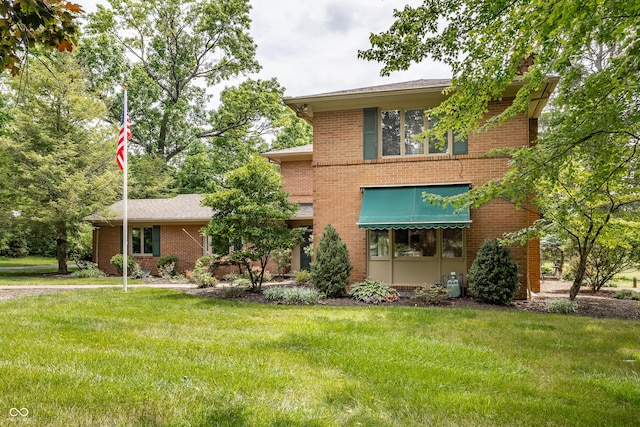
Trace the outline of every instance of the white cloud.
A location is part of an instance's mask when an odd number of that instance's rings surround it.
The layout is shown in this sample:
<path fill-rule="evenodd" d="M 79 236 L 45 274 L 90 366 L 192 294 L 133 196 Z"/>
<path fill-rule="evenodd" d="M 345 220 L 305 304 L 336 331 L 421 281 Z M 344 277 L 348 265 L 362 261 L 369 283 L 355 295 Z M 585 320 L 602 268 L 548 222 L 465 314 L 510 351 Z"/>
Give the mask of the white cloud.
<path fill-rule="evenodd" d="M 371 47 L 368 38 L 370 33 L 377 33 L 388 29 L 393 21 L 393 8 L 403 8 L 405 4 L 416 5 L 421 4 L 422 0 L 342 0 L 251 0 L 252 7 L 251 16 L 252 22 L 251 33 L 257 46 L 257 59 L 263 68 L 257 77 L 265 79 L 275 77 L 285 87 L 287 96 L 298 96 L 424 78 L 450 78 L 450 70 L 442 64 L 427 62 L 412 66 L 407 72 L 396 72 L 386 79 L 379 76 L 381 64 L 357 59 L 357 51 Z M 76 0 L 89 12 L 94 11 L 96 4 L 108 4 L 107 0 Z"/>

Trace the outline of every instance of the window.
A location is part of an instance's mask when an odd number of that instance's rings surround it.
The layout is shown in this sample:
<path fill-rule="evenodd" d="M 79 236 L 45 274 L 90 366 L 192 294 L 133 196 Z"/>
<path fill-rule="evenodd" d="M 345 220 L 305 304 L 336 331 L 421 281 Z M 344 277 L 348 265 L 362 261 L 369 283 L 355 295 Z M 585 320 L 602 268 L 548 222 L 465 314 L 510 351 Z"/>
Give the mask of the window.
<path fill-rule="evenodd" d="M 370 257 L 388 257 L 390 245 L 389 232 L 388 230 L 369 230 L 369 253 Z"/>
<path fill-rule="evenodd" d="M 153 227 L 135 227 L 131 229 L 131 243 L 132 253 L 142 255 L 153 255 Z"/>
<path fill-rule="evenodd" d="M 396 257 L 435 257 L 437 252 L 436 237 L 436 229 L 409 229 L 407 230 L 395 230 L 394 255 Z"/>
<path fill-rule="evenodd" d="M 383 157 L 390 156 L 406 156 L 430 154 L 466 154 L 468 146 L 467 139 L 455 134 L 451 130 L 447 131 L 443 138 L 437 139 L 432 136 L 427 139 L 421 137 L 425 130 L 425 125 L 429 128 L 436 126 L 438 122 L 437 116 L 427 116 L 424 109 L 400 109 L 396 110 L 381 110 L 380 121 L 381 154 Z"/>
<path fill-rule="evenodd" d="M 459 228 L 452 229 L 442 229 L 442 254 L 443 258 L 462 258 L 463 254 L 463 230 Z"/>
<path fill-rule="evenodd" d="M 423 140 L 416 140 L 414 137 L 424 132 L 424 110 L 420 109 L 412 110 L 390 110 L 382 111 L 381 116 L 382 156 L 394 156 L 420 154 L 424 154 L 424 144 Z"/>
<path fill-rule="evenodd" d="M 421 258 L 448 259 L 462 259 L 464 255 L 464 231 L 461 227 L 451 229 L 420 229 L 368 230 L 369 259 L 373 260 L 390 259 L 389 255 L 392 254 L 395 259 Z"/>

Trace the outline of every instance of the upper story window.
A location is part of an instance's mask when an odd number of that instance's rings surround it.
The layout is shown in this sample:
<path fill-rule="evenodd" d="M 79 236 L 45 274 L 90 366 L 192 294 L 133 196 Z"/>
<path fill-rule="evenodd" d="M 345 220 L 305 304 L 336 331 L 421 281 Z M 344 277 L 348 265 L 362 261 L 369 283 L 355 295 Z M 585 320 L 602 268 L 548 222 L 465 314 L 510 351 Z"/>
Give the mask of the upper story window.
<path fill-rule="evenodd" d="M 468 154 L 468 139 L 455 134 L 450 130 L 445 134 L 443 139 L 439 141 L 432 136 L 427 139 L 422 137 L 424 131 L 437 125 L 437 116 L 429 117 L 424 109 L 382 109 L 373 107 L 363 109 L 363 160 L 373 160 L 383 157 L 393 157 L 427 155 L 441 155 L 445 154 L 460 155 Z"/>
<path fill-rule="evenodd" d="M 455 135 L 450 129 L 445 135 L 443 139 L 436 139 L 433 135 L 425 139 L 423 135 L 425 130 L 434 127 L 438 121 L 437 117 L 425 115 L 425 109 L 400 109 L 396 110 L 381 110 L 380 117 L 381 156 L 401 156 L 447 154 L 466 154 L 467 139 Z M 456 150 L 455 147 L 461 147 L 465 148 Z"/>

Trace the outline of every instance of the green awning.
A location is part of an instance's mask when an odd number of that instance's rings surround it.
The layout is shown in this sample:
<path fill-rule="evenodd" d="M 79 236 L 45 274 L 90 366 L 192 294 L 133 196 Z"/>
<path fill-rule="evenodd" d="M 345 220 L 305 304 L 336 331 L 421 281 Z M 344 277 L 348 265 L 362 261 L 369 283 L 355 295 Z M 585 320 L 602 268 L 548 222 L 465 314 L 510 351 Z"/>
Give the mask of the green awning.
<path fill-rule="evenodd" d="M 393 187 L 365 188 L 363 197 L 358 227 L 368 229 L 403 229 L 414 228 L 418 229 L 433 228 L 461 228 L 468 227 L 471 222 L 468 207 L 456 212 L 453 206 L 442 207 L 439 203 L 432 204 L 423 200 L 423 193 L 435 194 L 444 197 L 459 195 L 469 191 L 469 184 L 453 184 L 449 185 L 419 186 L 413 187 Z"/>

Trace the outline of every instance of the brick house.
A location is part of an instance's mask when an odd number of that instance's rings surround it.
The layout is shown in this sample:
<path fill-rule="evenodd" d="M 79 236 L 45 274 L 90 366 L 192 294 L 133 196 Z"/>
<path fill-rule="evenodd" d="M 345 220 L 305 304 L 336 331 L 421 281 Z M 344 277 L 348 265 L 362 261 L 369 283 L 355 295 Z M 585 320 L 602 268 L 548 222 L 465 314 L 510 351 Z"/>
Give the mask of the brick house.
<path fill-rule="evenodd" d="M 196 260 L 211 250 L 207 237 L 201 234 L 201 229 L 208 224 L 212 216 L 212 208 L 200 206 L 202 195 L 188 194 L 166 199 L 128 199 L 128 254 L 134 257 L 143 270 L 150 270 L 152 274 L 157 274 L 157 262 L 161 256 L 171 254 L 179 257 L 179 270 L 183 272 L 193 269 Z M 108 208 L 113 215 L 108 217 L 93 215 L 87 218 L 93 225 L 93 262 L 97 263 L 99 268 L 109 274 L 116 274 L 116 270 L 110 263 L 111 256 L 122 253 L 122 234 L 123 230 L 122 201 L 118 201 Z"/>
<path fill-rule="evenodd" d="M 318 240 L 326 224 L 331 223 L 347 245 L 354 268 L 350 280 L 356 282 L 368 278 L 380 280 L 402 289 L 440 280 L 452 272 L 465 276 L 483 240 L 529 226 L 539 216 L 526 208 L 518 209 L 506 202 L 494 201 L 483 207 L 464 212 L 455 212 L 422 202 L 423 192 L 446 196 L 464 193 L 472 186 L 478 186 L 503 175 L 508 170 L 508 159 L 485 156 L 489 149 L 535 145 L 538 127 L 537 120 L 557 81 L 551 78 L 542 91 L 532 95 L 528 111 L 520 114 L 495 129 L 463 139 L 449 131 L 443 144 L 411 138 L 438 120 L 425 114 L 446 99 L 442 91 L 450 85 L 450 80 L 423 80 L 284 99 L 288 106 L 313 126 L 313 146 L 297 150 L 266 153 L 267 157 L 279 163 L 285 185 L 295 201 L 312 202 L 314 239 Z M 539 242 L 534 240 L 523 246 L 512 246 L 512 254 L 520 266 L 521 280 L 520 298 L 526 298 L 528 289 L 537 292 L 540 286 Z M 502 100 L 489 103 L 487 118 L 497 115 L 509 105 L 519 86 L 517 81 L 504 92 Z"/>

